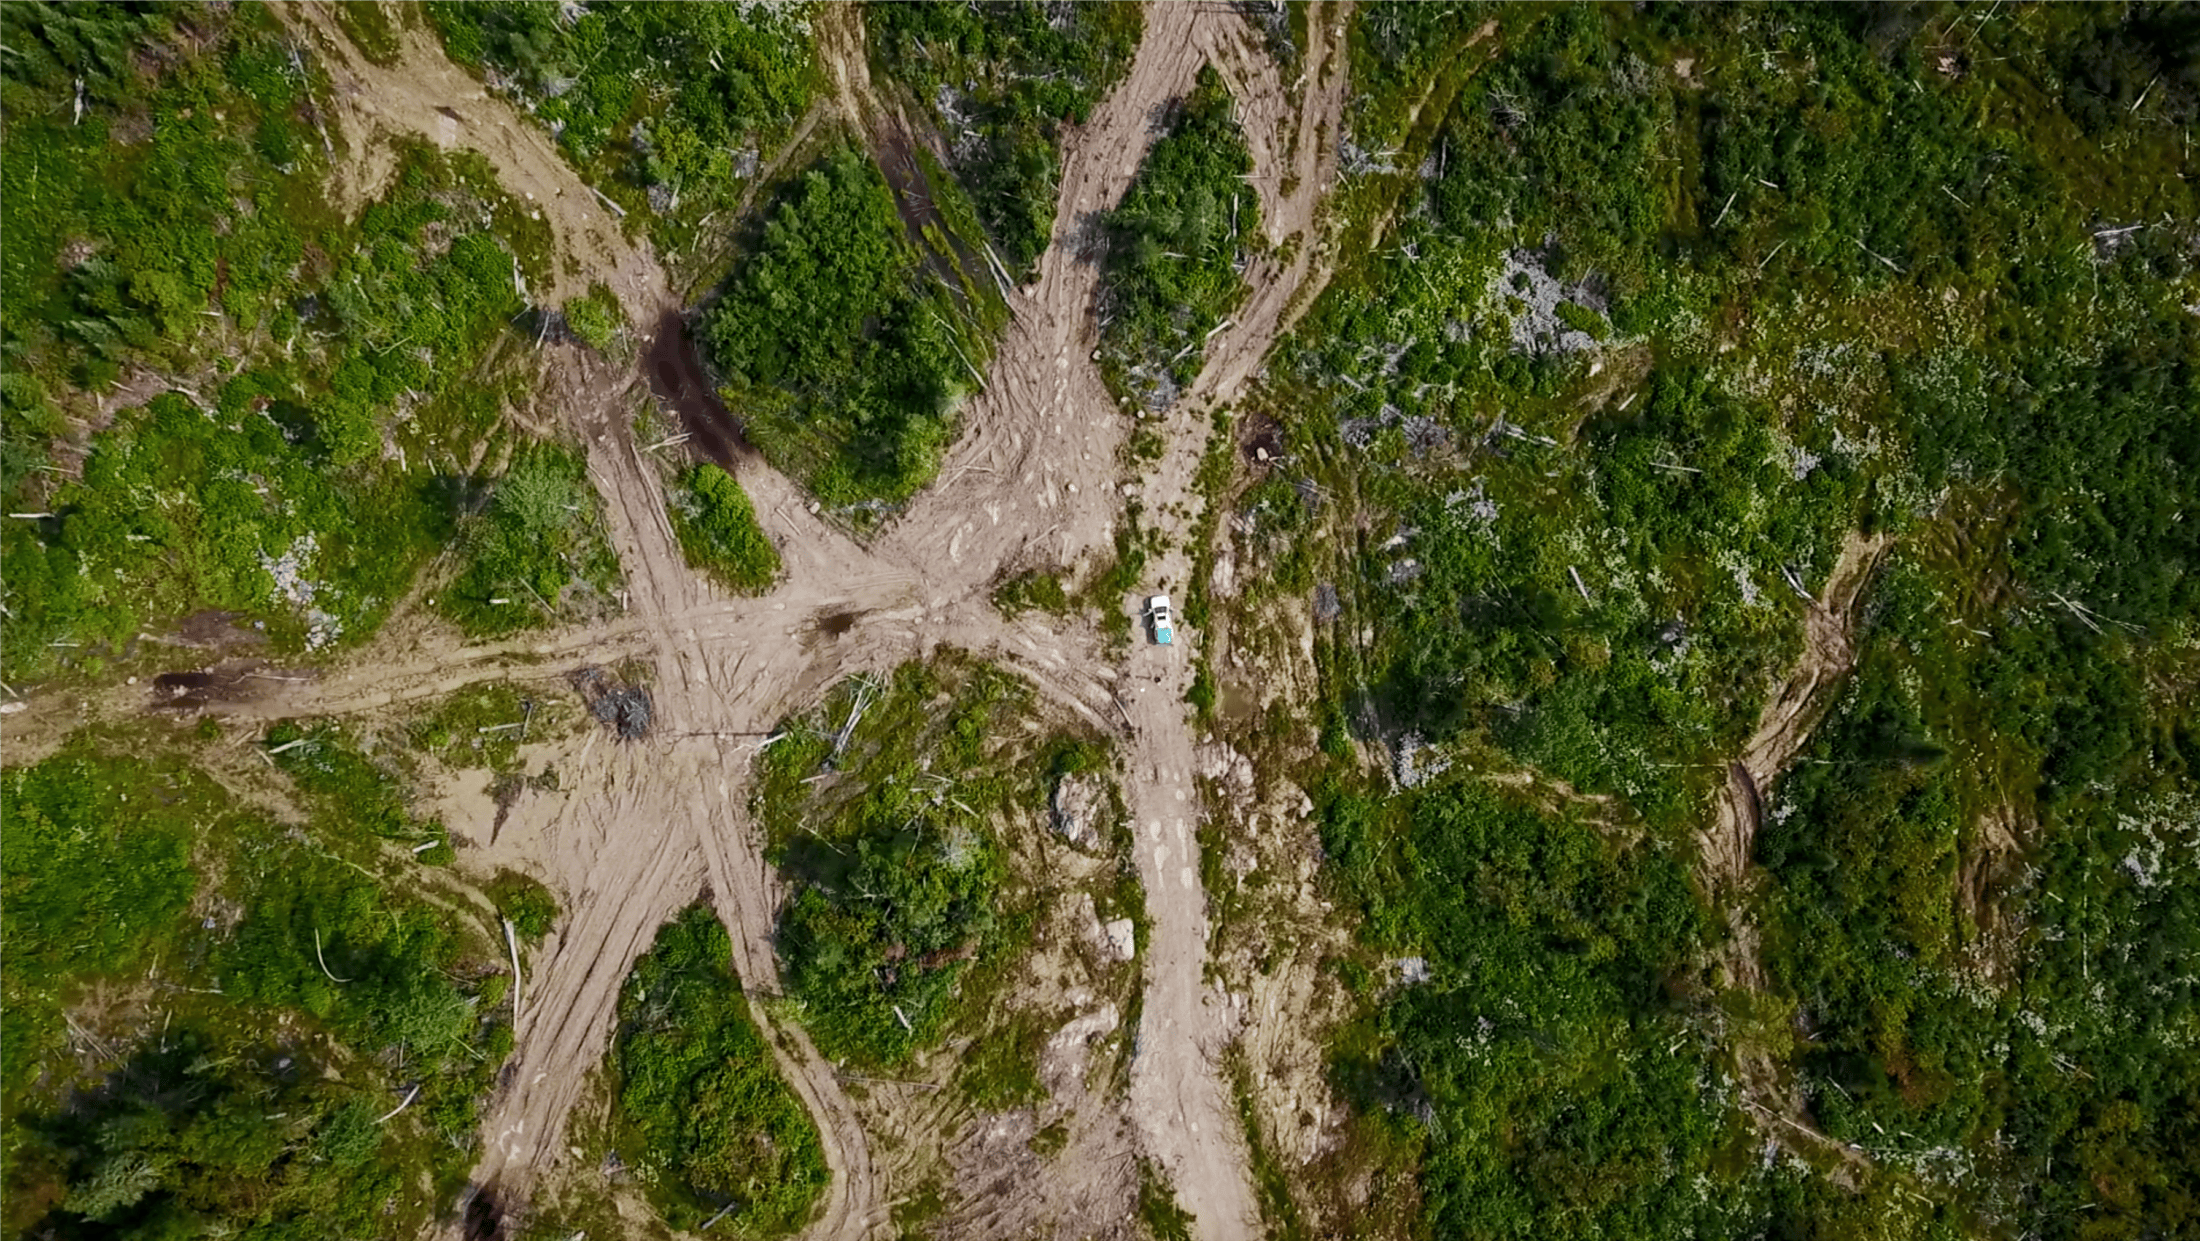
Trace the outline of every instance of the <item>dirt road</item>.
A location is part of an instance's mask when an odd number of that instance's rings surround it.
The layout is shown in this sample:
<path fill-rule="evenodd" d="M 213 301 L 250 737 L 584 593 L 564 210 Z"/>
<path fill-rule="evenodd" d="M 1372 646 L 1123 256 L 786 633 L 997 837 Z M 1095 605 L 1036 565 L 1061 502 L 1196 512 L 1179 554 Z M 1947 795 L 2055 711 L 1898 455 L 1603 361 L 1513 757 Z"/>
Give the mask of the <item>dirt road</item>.
<path fill-rule="evenodd" d="M 1133 727 L 1128 765 L 1151 928 L 1131 1097 L 1146 1153 L 1164 1168 L 1206 1241 L 1251 1237 L 1259 1230 L 1241 1129 L 1215 1060 L 1233 1030 L 1227 999 L 1205 989 L 1207 919 L 1195 845 L 1194 737 L 1183 706 L 1198 635 L 1112 663 L 1095 631 L 1004 620 L 987 602 L 997 572 L 1025 562 L 1068 564 L 1110 546 L 1121 509 L 1119 451 L 1132 422 L 1114 407 L 1095 369 L 1095 221 L 1125 193 L 1172 100 L 1188 91 L 1204 60 L 1220 65 L 1246 124 L 1270 236 L 1292 256 L 1254 263 L 1246 303 L 1182 403 L 1164 414 L 1168 449 L 1139 492 L 1170 545 L 1153 576 L 1180 591 L 1193 565 L 1186 537 L 1199 502 L 1192 484 L 1212 409 L 1238 395 L 1294 312 L 1327 277 L 1315 215 L 1330 180 L 1345 91 L 1341 14 L 1330 5 L 1311 8 L 1305 80 L 1287 92 L 1254 30 L 1219 6 L 1152 5 L 1130 74 L 1066 145 L 1056 230 L 1033 285 L 1010 295 L 1013 320 L 938 483 L 867 547 L 817 519 L 791 482 L 748 458 L 736 466 L 788 568 L 784 582 L 763 599 L 728 599 L 689 571 L 668 524 L 656 473 L 631 440 L 631 414 L 648 395 L 641 362 L 612 363 L 573 347 L 543 349 L 537 399 L 581 436 L 628 585 L 626 616 L 601 625 L 504 643 L 458 646 L 393 622 L 386 639 L 312 682 L 283 682 L 235 713 L 261 717 L 342 713 L 441 694 L 475 680 L 541 674 L 510 659 L 651 661 L 658 731 L 644 744 L 587 744 L 571 762 L 572 792 L 499 836 L 485 857 L 540 874 L 565 895 L 569 916 L 531 965 L 508 1084 L 492 1101 L 477 1180 L 487 1212 L 527 1199 L 542 1174 L 566 1157 L 565 1122 L 606 1050 L 619 986 L 660 925 L 705 888 L 733 934 L 736 962 L 785 1075 L 817 1118 L 833 1180 L 812 1237 L 866 1237 L 887 1222 L 865 1135 L 833 1071 L 799 1029 L 774 1021 L 760 1001 L 779 992 L 772 936 L 781 895 L 744 811 L 753 737 L 842 677 L 955 645 L 1019 670 L 1052 699 L 1112 729 L 1119 700 Z M 347 195 L 363 202 L 389 173 L 384 137 L 411 134 L 484 154 L 508 189 L 537 203 L 557 238 L 559 287 L 536 294 L 554 301 L 601 279 L 617 291 L 631 322 L 659 329 L 682 310 L 647 243 L 627 239 L 537 126 L 448 62 L 430 34 L 404 23 L 400 60 L 385 69 L 355 54 L 322 4 L 283 8 L 326 56 L 347 141 Z M 840 31 L 841 92 L 860 126 L 882 115 Z"/>

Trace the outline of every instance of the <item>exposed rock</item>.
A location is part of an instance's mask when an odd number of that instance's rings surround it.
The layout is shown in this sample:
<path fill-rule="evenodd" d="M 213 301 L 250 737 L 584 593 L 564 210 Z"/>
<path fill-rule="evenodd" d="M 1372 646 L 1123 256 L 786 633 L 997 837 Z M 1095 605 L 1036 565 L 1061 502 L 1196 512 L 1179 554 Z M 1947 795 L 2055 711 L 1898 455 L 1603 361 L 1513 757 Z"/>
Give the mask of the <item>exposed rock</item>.
<path fill-rule="evenodd" d="M 1103 930 L 1114 957 L 1120 961 L 1129 961 L 1136 955 L 1135 922 L 1126 916 L 1106 923 Z"/>
<path fill-rule="evenodd" d="M 1102 818 L 1108 806 L 1105 781 L 1099 777 L 1083 775 L 1064 775 L 1057 780 L 1050 799 L 1052 827 L 1072 844 L 1082 848 L 1098 840 Z"/>
<path fill-rule="evenodd" d="M 1095 902 L 1089 893 L 1080 893 L 1076 900 L 1077 909 L 1072 917 L 1090 948 L 1102 957 L 1118 961 L 1128 961 L 1134 957 L 1136 949 L 1134 920 L 1126 917 L 1103 923 L 1099 918 Z"/>
<path fill-rule="evenodd" d="M 1321 623 L 1334 622 L 1342 613 L 1340 597 L 1333 583 L 1325 581 L 1317 584 L 1313 598 L 1313 611 L 1316 620 Z"/>

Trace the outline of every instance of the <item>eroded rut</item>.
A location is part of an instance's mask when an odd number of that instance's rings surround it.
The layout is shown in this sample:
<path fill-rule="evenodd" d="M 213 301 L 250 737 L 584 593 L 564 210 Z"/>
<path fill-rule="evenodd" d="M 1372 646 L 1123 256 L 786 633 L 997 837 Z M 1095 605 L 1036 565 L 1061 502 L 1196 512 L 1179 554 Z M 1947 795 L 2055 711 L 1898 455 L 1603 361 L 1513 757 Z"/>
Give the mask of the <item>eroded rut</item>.
<path fill-rule="evenodd" d="M 1139 492 L 1172 547 L 1154 574 L 1180 587 L 1192 568 L 1187 539 L 1209 410 L 1239 394 L 1292 314 L 1326 278 L 1315 214 L 1330 181 L 1345 89 L 1341 16 L 1334 6 L 1311 7 L 1305 79 L 1287 92 L 1255 33 L 1230 9 L 1182 4 L 1151 5 L 1131 72 L 1066 144 L 1056 231 L 1034 284 L 1009 295 L 1014 318 L 937 484 L 868 547 L 816 518 L 799 489 L 713 429 L 706 381 L 662 341 L 683 310 L 648 245 L 623 237 L 537 126 L 447 62 L 430 35 L 408 24 L 399 62 L 379 68 L 351 50 L 323 5 L 285 6 L 284 17 L 326 51 L 348 141 L 354 202 L 373 192 L 384 138 L 410 133 L 486 155 L 508 188 L 539 203 L 555 234 L 561 285 L 605 281 L 658 342 L 636 362 L 615 365 L 567 346 L 543 349 L 538 397 L 580 434 L 629 586 L 625 616 L 597 626 L 467 647 L 399 627 L 348 665 L 231 708 L 246 717 L 335 714 L 437 695 L 476 680 L 544 674 L 509 667 L 509 656 L 600 663 L 630 655 L 653 663 L 658 731 L 634 746 L 591 740 L 573 764 L 581 786 L 544 817 L 500 832 L 487 864 L 520 864 L 564 891 L 570 915 L 529 969 L 516 1050 L 485 1125 L 481 1204 L 520 1204 L 567 1154 L 565 1122 L 606 1051 L 619 986 L 660 925 L 706 888 L 733 934 L 736 962 L 787 1078 L 817 1118 L 833 1180 L 811 1237 L 858 1238 L 885 1228 L 889 1218 L 864 1131 L 834 1072 L 798 1028 L 774 1020 L 760 1002 L 779 991 L 772 935 L 781 894 L 745 812 L 753 738 L 842 678 L 954 645 L 1017 669 L 1054 701 L 1113 731 L 1128 717 L 1132 806 L 1152 928 L 1130 1098 L 1144 1152 L 1165 1169 L 1203 1239 L 1225 1241 L 1259 1232 L 1241 1127 L 1215 1061 L 1233 1029 L 1228 998 L 1205 987 L 1206 906 L 1197 873 L 1193 738 L 1183 705 L 1198 637 L 1111 663 L 1096 632 L 1004 620 L 987 601 L 997 571 L 1032 558 L 1063 565 L 1111 544 L 1120 509 L 1118 451 L 1128 431 L 1091 362 L 1098 274 L 1089 243 L 1096 220 L 1126 192 L 1171 100 L 1189 91 L 1201 62 L 1216 62 L 1240 102 L 1272 242 L 1297 237 L 1290 262 L 1258 261 L 1238 320 L 1212 342 L 1205 371 L 1165 421 L 1168 449 Z M 690 421 L 709 455 L 736 470 L 788 566 L 783 584 L 762 599 L 729 599 L 689 572 L 668 524 L 656 471 L 631 436 L 632 415 L 655 385 Z M 862 125 L 875 120 L 859 29 L 821 42 Z"/>
<path fill-rule="evenodd" d="M 1739 757 L 1730 762 L 1712 824 L 1698 835 L 1700 873 L 1707 894 L 1725 909 L 1729 934 L 1718 953 L 1731 984 L 1757 994 L 1767 988 L 1757 924 L 1748 914 L 1755 842 L 1769 797 L 1810 736 L 1854 665 L 1855 607 L 1891 537 L 1850 532 L 1818 598 L 1806 605 L 1804 651 L 1761 710 L 1759 720 Z M 1821 1132 L 1791 1081 L 1784 1081 L 1770 1051 L 1751 1040 L 1739 1040 L 1735 1049 L 1744 1105 L 1773 1142 L 1836 1155 L 1842 1162 L 1835 1177 L 1851 1179 L 1864 1160 L 1860 1151 Z"/>

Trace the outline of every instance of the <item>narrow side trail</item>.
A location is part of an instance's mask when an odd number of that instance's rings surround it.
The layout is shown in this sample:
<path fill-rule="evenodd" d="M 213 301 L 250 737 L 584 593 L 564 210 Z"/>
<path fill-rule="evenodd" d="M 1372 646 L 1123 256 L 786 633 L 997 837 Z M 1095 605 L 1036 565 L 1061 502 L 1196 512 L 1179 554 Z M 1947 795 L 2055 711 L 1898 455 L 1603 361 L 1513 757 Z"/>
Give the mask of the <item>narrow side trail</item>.
<path fill-rule="evenodd" d="M 628 241 L 614 216 L 564 162 L 549 134 L 450 61 L 424 22 L 393 21 L 400 52 L 392 65 L 377 65 L 358 52 L 343 33 L 328 0 L 285 0 L 277 10 L 292 28 L 313 38 L 330 74 L 336 109 L 348 150 L 336 187 L 347 210 L 354 212 L 381 192 L 395 168 L 395 155 L 375 139 L 390 136 L 423 136 L 441 149 L 469 149 L 488 157 L 505 189 L 537 206 L 551 227 L 559 258 L 552 265 L 553 288 L 533 291 L 542 303 L 556 305 L 600 281 L 610 285 L 635 323 L 653 323 L 655 311 L 672 300 L 662 270 L 646 244 Z"/>
<path fill-rule="evenodd" d="M 1758 925 L 1748 909 L 1754 846 L 1769 796 L 1832 702 L 1833 692 L 1854 667 L 1855 606 L 1891 537 L 1849 533 L 1819 598 L 1806 605 L 1804 648 L 1796 664 L 1762 708 L 1757 726 L 1737 759 L 1728 764 L 1727 779 L 1719 793 L 1713 823 L 1698 835 L 1700 871 L 1707 896 L 1725 910 L 1729 933 L 1718 954 L 1731 984 L 1761 993 L 1766 984 Z M 1853 1176 L 1866 1162 L 1860 1151 L 1819 1131 L 1800 1097 L 1782 1084 L 1779 1069 L 1767 1052 L 1745 1040 L 1735 1042 L 1744 1105 L 1772 1140 L 1839 1156 L 1846 1176 Z"/>
<path fill-rule="evenodd" d="M 1854 664 L 1853 634 L 1855 605 L 1890 537 L 1849 533 L 1818 599 L 1806 606 L 1804 648 L 1796 664 L 1762 708 L 1757 726 L 1729 771 L 1729 783 L 1720 796 L 1714 825 L 1698 837 L 1706 872 L 1716 887 L 1740 884 L 1750 864 L 1762 812 L 1762 802 L 1805 743 L 1830 702 L 1828 691 L 1844 680 Z"/>
<path fill-rule="evenodd" d="M 1270 348 L 1327 286 L 1335 259 L 1316 227 L 1318 211 L 1335 182 L 1348 78 L 1345 33 L 1350 4 L 1313 3 L 1306 10 L 1308 45 L 1303 50 L 1303 74 L 1295 88 L 1298 106 L 1294 114 L 1274 61 L 1263 52 L 1249 28 L 1216 48 L 1213 58 L 1236 100 L 1256 163 L 1251 183 L 1259 195 L 1265 230 L 1277 251 L 1260 257 L 1246 276 L 1252 290 L 1230 324 L 1208 346 L 1207 361 L 1189 396 L 1194 403 L 1222 403 L 1234 399 L 1263 363 Z"/>

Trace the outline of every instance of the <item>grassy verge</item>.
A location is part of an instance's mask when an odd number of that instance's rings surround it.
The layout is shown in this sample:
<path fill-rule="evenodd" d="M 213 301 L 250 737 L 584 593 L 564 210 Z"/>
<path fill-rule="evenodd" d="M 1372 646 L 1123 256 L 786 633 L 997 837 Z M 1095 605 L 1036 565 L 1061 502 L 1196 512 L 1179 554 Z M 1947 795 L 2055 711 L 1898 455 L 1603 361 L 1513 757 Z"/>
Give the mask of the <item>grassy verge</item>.
<path fill-rule="evenodd" d="M 523 2 L 430 3 L 422 7 L 453 60 L 472 69 L 555 133 L 560 150 L 592 187 L 618 203 L 629 228 L 647 230 L 665 256 L 689 255 L 713 216 L 723 221 L 753 193 L 762 167 L 787 140 L 821 84 L 804 6 L 675 8 L 649 3 L 597 2 L 566 15 L 556 4 Z"/>
<path fill-rule="evenodd" d="M 991 6 L 884 4 L 865 11 L 874 67 L 883 76 L 899 77 L 930 110 L 952 153 L 955 173 L 968 187 L 986 232 L 999 246 L 1006 265 L 1022 279 L 1030 279 L 1053 232 L 1063 125 L 1084 123 L 1092 107 L 1127 70 L 1142 22 L 1135 4 L 1086 3 L 1064 11 L 1026 2 Z"/>
<path fill-rule="evenodd" d="M 454 580 L 439 591 L 435 606 L 473 636 L 498 636 L 550 623 L 592 619 L 610 611 L 621 578 L 606 532 L 600 497 L 588 483 L 585 463 L 577 451 L 551 442 L 524 446 L 492 491 L 483 511 L 465 522 L 460 531 L 461 566 Z"/>

